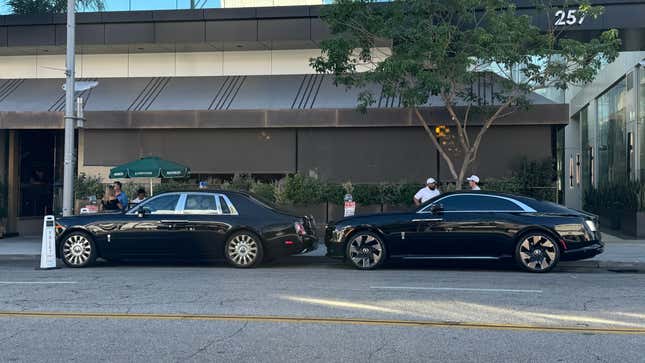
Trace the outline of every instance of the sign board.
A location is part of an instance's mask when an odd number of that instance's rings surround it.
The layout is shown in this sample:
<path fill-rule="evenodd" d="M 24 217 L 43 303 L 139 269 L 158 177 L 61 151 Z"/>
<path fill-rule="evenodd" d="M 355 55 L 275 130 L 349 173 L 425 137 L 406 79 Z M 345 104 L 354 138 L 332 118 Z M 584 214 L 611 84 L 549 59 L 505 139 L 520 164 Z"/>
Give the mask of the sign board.
<path fill-rule="evenodd" d="M 355 212 L 356 202 L 352 201 L 345 201 L 344 204 L 344 217 L 347 217 L 354 216 Z"/>
<path fill-rule="evenodd" d="M 55 219 L 53 215 L 44 216 L 43 227 L 41 254 L 40 269 L 53 269 L 57 268 L 56 263 L 56 254 L 55 250 L 56 246 L 55 235 Z"/>

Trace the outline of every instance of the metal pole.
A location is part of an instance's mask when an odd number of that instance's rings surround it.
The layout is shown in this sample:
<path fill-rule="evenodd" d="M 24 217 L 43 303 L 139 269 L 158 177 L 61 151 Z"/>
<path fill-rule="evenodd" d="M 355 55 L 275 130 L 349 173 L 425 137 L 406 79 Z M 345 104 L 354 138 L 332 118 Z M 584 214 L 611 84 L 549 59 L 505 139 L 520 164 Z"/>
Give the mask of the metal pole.
<path fill-rule="evenodd" d="M 75 83 L 75 0 L 68 0 L 67 9 L 67 40 L 66 63 L 66 96 L 64 121 L 65 125 L 64 154 L 63 204 L 63 216 L 69 216 L 73 214 L 74 178 L 74 173 L 75 167 L 74 162 L 75 132 L 74 105 Z"/>

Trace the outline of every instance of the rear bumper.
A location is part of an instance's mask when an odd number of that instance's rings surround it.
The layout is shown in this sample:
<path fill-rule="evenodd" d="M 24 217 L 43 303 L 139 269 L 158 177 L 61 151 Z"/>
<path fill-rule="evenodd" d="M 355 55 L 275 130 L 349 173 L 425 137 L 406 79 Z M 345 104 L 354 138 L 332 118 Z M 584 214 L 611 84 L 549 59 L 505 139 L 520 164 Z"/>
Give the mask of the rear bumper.
<path fill-rule="evenodd" d="M 565 250 L 561 256 L 561 260 L 565 261 L 578 260 L 584 259 L 591 258 L 595 256 L 604 252 L 604 245 L 601 241 L 597 241 L 590 244 L 590 245 L 578 248 Z"/>
<path fill-rule="evenodd" d="M 302 238 L 302 242 L 303 250 L 299 253 L 305 253 L 310 252 L 315 250 L 319 247 L 319 243 L 317 237 L 311 235 L 307 235 Z"/>

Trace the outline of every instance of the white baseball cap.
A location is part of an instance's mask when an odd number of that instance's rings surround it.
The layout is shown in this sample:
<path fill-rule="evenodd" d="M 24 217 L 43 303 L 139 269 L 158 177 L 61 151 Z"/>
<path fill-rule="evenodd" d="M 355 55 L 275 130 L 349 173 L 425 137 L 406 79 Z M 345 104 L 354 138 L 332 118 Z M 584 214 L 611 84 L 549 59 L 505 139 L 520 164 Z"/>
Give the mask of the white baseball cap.
<path fill-rule="evenodd" d="M 471 176 L 465 180 L 470 181 L 472 181 L 476 183 L 479 183 L 480 180 L 478 176 L 474 175 Z"/>
<path fill-rule="evenodd" d="M 433 178 L 428 178 L 426 182 L 426 184 L 436 184 L 436 180 Z"/>

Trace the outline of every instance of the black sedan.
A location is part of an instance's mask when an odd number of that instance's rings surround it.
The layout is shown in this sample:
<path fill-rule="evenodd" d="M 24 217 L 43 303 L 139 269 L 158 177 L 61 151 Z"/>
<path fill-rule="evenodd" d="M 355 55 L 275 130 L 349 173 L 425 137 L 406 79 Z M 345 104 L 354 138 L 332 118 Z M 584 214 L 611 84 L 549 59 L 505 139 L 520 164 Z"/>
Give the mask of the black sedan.
<path fill-rule="evenodd" d="M 218 259 L 225 258 L 228 263 L 236 267 L 253 267 L 266 260 L 316 249 L 314 218 L 293 216 L 275 209 L 249 194 L 228 191 L 172 192 L 159 194 L 122 213 L 110 213 L 64 217 L 56 220 L 57 253 L 66 265 L 73 267 L 90 266 L 99 256 L 109 260 L 132 259 Z"/>
<path fill-rule="evenodd" d="M 554 268 L 559 261 L 589 258 L 603 252 L 604 246 L 597 228 L 597 218 L 593 215 L 571 209 L 552 203 L 519 196 L 479 191 L 444 193 L 408 213 L 390 213 L 346 218 L 327 225 L 324 233 L 328 257 L 345 259 L 359 269 L 375 269 L 389 259 L 496 259 L 513 258 L 520 267 L 529 272 L 547 272 Z"/>

